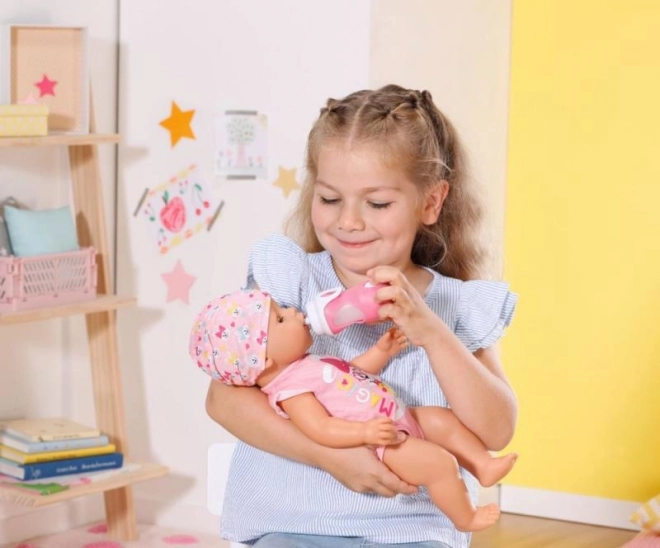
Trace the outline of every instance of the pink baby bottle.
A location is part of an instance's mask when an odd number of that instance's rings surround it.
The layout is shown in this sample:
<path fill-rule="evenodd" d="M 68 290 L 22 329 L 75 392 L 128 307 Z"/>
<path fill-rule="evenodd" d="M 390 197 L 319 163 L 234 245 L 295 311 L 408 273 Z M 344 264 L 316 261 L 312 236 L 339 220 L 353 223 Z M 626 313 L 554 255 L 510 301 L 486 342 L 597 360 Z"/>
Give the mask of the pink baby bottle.
<path fill-rule="evenodd" d="M 352 324 L 374 322 L 379 320 L 378 310 L 381 304 L 376 300 L 375 293 L 385 284 L 374 284 L 366 282 L 346 290 L 340 287 L 327 290 L 317 295 L 314 299 L 307 303 L 305 310 L 308 323 L 313 331 L 318 334 L 335 335 L 345 328 Z"/>

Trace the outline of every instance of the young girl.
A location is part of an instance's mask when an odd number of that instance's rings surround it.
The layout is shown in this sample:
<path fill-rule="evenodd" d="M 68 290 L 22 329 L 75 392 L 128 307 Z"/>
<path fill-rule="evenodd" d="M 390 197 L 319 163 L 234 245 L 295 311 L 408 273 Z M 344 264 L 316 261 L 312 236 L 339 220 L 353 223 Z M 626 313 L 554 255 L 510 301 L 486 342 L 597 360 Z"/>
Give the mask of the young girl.
<path fill-rule="evenodd" d="M 411 345 L 392 359 L 381 375 L 409 406 L 450 406 L 458 418 L 492 450 L 501 450 L 512 439 L 518 406 L 493 346 L 511 320 L 516 299 L 504 283 L 471 281 L 483 275 L 484 253 L 478 242 L 480 207 L 465 175 L 461 148 L 452 125 L 435 106 L 429 93 L 388 86 L 380 89 L 359 91 L 339 100 L 329 100 L 310 132 L 307 155 L 307 179 L 289 227 L 299 244 L 283 236 L 272 236 L 256 244 L 250 254 L 247 285 L 267 291 L 282 305 L 301 309 L 316 293 L 341 285 L 348 288 L 368 280 L 390 284 L 379 292 L 381 318 L 392 320 L 405 334 Z M 257 547 L 374 546 L 383 545 L 466 548 L 470 534 L 460 532 L 435 506 L 424 489 L 418 491 L 395 476 L 368 448 L 333 449 L 314 443 L 291 423 L 278 417 L 258 388 L 236 388 L 212 381 L 207 400 L 207 413 L 244 443 L 237 445 L 228 481 L 222 519 L 223 537 L 240 542 L 256 542 Z M 347 361 L 371 347 L 387 330 L 386 324 L 350 326 L 335 337 L 317 336 L 310 352 L 337 356 Z M 476 482 L 466 470 L 460 472 L 475 502 Z"/>
<path fill-rule="evenodd" d="M 257 289 L 243 289 L 214 298 L 197 315 L 191 331 L 189 346 L 190 356 L 200 369 L 218 381 L 233 386 L 259 386 L 276 412 L 291 421 L 310 438 L 323 445 L 336 448 L 367 446 L 374 447 L 379 458 L 395 473 L 415 485 L 425 485 L 433 502 L 461 531 L 477 531 L 492 525 L 500 517 L 497 503 L 476 508 L 460 475 L 457 461 L 476 476 L 482 485 L 489 486 L 499 481 L 510 471 L 517 457 L 513 453 L 500 457 L 492 456 L 480 440 L 461 423 L 450 409 L 439 407 L 409 408 L 379 375 L 389 360 L 409 344 L 398 328 L 391 328 L 369 349 L 349 362 L 332 356 L 320 356 L 307 353 L 313 341 L 303 313 L 293 308 L 282 308 L 266 293 Z"/>

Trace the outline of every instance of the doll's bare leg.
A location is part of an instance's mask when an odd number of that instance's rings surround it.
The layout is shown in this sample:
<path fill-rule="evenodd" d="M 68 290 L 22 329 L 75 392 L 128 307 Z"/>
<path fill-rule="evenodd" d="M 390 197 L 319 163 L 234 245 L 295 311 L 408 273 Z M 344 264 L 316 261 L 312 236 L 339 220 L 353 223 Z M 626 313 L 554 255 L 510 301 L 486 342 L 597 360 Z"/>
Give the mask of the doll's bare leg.
<path fill-rule="evenodd" d="M 413 485 L 426 487 L 433 502 L 454 524 L 460 531 L 477 531 L 487 527 L 496 522 L 500 514 L 499 506 L 494 503 L 476 508 L 470 498 L 467 488 L 460 475 L 456 459 L 447 451 L 438 445 L 429 441 L 408 437 L 402 444 L 385 447 L 383 462 L 404 481 Z"/>
<path fill-rule="evenodd" d="M 479 438 L 462 423 L 449 408 L 431 407 L 423 407 L 411 408 L 412 413 L 420 425 L 426 439 L 443 447 L 456 457 L 459 463 L 476 477 L 482 486 L 489 487 L 500 481 L 512 468 L 519 456 L 515 453 L 511 453 L 501 456 L 493 456 Z"/>

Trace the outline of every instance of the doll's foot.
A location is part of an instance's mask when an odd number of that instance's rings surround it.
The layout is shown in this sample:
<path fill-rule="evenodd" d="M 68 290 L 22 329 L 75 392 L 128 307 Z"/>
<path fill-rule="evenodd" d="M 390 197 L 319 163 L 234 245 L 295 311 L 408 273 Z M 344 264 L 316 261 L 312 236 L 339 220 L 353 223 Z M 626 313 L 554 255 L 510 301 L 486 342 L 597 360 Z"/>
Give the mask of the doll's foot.
<path fill-rule="evenodd" d="M 475 532 L 486 528 L 494 524 L 500 518 L 500 508 L 496 503 L 492 503 L 485 506 L 480 506 L 476 508 L 475 514 L 471 521 L 467 525 L 463 526 L 460 524 L 455 524 L 460 531 L 469 532 Z"/>
<path fill-rule="evenodd" d="M 484 487 L 489 487 L 497 483 L 508 474 L 514 465 L 518 457 L 518 453 L 512 453 L 499 457 L 493 457 L 487 460 L 486 463 L 478 468 L 476 476 L 480 483 Z"/>

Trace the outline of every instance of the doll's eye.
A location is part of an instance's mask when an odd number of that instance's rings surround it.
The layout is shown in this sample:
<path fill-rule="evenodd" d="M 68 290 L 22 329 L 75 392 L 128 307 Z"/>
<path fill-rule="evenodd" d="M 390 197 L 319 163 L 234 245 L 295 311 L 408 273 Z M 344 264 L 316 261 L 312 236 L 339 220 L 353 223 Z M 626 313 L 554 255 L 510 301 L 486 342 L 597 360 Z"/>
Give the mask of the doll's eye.
<path fill-rule="evenodd" d="M 284 317 L 280 316 L 278 316 L 277 319 L 278 323 L 283 323 L 284 321 Z"/>

